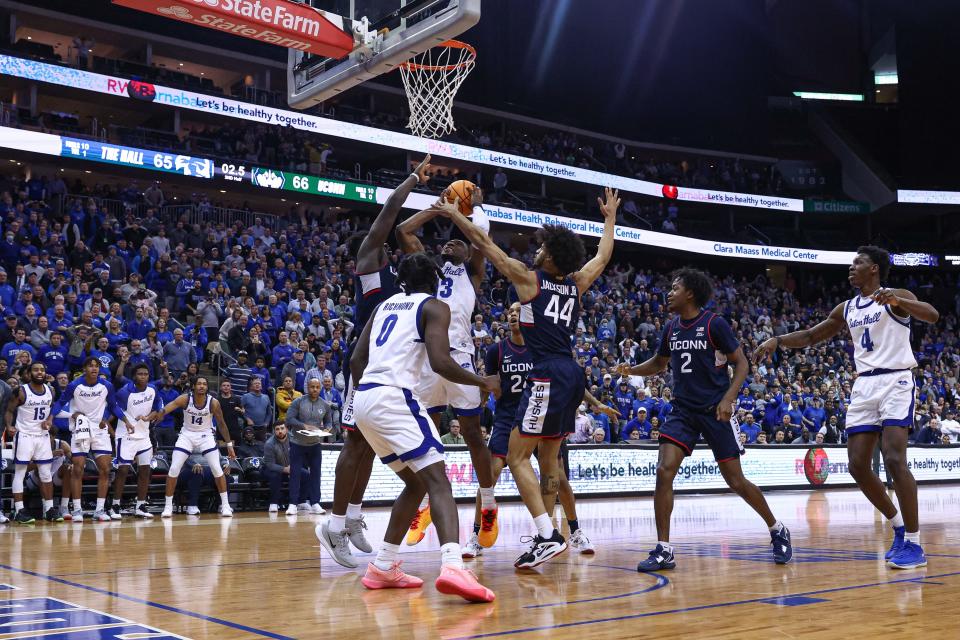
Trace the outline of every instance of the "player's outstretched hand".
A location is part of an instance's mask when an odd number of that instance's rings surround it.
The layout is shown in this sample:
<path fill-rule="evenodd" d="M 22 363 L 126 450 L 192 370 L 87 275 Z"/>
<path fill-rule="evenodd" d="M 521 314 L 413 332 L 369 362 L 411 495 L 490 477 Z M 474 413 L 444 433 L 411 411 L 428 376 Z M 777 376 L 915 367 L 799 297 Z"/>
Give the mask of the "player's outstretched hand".
<path fill-rule="evenodd" d="M 621 377 L 629 377 L 632 375 L 630 371 L 632 367 L 627 363 L 621 363 L 616 365 L 614 369 L 615 374 Z"/>
<path fill-rule="evenodd" d="M 444 217 L 448 217 L 454 213 L 460 213 L 459 208 L 460 198 L 456 197 L 452 202 L 447 199 L 446 194 L 446 190 L 440 197 L 431 207 L 431 210 Z"/>
<path fill-rule="evenodd" d="M 607 405 L 601 404 L 596 406 L 600 412 L 610 418 L 618 421 L 620 417 L 619 412 L 615 409 Z"/>
<path fill-rule="evenodd" d="M 494 375 L 490 376 L 482 376 L 482 383 L 480 387 L 481 391 L 485 391 L 492 394 L 496 397 L 498 397 L 500 392 L 500 379 L 498 375 Z"/>
<path fill-rule="evenodd" d="M 602 201 L 599 196 L 597 200 L 605 219 L 609 219 L 615 216 L 621 202 L 618 194 L 618 190 L 614 190 L 608 187 L 606 187 L 604 191 L 604 198 Z"/>
<path fill-rule="evenodd" d="M 769 355 L 775 352 L 779 343 L 776 338 L 772 338 L 765 341 L 758 346 L 752 355 L 753 364 L 759 364 Z"/>
<path fill-rule="evenodd" d="M 427 172 L 429 171 L 430 167 L 431 155 L 427 154 L 421 162 L 415 169 L 414 172 L 419 178 L 419 185 L 425 185 L 428 181 L 430 177 Z"/>
<path fill-rule="evenodd" d="M 878 305 L 885 306 L 883 305 L 899 306 L 900 300 L 891 289 L 881 288 L 873 293 L 871 297 Z"/>

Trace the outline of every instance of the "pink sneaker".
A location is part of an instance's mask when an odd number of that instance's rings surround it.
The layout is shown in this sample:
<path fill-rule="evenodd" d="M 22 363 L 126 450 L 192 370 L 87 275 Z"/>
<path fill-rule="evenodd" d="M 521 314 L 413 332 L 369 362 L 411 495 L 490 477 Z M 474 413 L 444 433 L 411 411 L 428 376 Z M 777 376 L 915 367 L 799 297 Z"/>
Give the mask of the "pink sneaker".
<path fill-rule="evenodd" d="M 471 602 L 492 602 L 495 598 L 494 592 L 479 583 L 474 573 L 466 569 L 460 569 L 450 566 L 443 566 L 439 577 L 435 580 L 435 587 L 442 593 L 450 595 L 458 595 Z"/>
<path fill-rule="evenodd" d="M 404 588 L 420 588 L 423 584 L 423 580 L 417 577 L 406 574 L 399 568 L 403 561 L 395 561 L 389 570 L 385 571 L 378 568 L 372 563 L 369 563 L 365 574 L 361 581 L 363 585 L 369 589 Z"/>

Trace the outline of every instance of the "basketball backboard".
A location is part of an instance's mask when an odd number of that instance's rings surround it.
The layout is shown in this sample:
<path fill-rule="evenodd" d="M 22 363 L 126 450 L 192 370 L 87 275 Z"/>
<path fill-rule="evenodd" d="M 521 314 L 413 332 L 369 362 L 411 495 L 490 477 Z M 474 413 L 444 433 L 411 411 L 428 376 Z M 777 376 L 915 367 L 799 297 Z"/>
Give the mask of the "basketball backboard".
<path fill-rule="evenodd" d="M 305 109 L 337 95 L 350 88 L 396 68 L 399 64 L 440 43 L 454 38 L 479 22 L 481 0 L 313 0 L 312 5 L 318 9 L 343 16 L 352 25 L 355 49 L 347 56 L 338 60 L 290 49 L 288 55 L 288 102 L 292 108 Z"/>

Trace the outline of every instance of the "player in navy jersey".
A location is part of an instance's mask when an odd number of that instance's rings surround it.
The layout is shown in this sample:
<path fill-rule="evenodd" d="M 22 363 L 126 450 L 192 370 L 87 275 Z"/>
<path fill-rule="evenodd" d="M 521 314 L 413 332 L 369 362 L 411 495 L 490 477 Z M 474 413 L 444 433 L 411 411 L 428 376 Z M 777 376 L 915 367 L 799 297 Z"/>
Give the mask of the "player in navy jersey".
<path fill-rule="evenodd" d="M 584 265 L 585 251 L 582 239 L 569 228 L 547 224 L 536 232 L 540 247 L 534 259 L 534 269 L 530 269 L 521 261 L 511 258 L 492 241 L 489 236 L 459 212 L 458 203 L 438 202 L 435 206 L 451 219 L 473 245 L 514 285 L 521 302 L 521 332 L 535 364 L 529 374 L 518 408 L 508 446 L 507 461 L 521 495 L 538 528 L 531 547 L 515 561 L 516 568 L 534 568 L 567 549 L 566 539 L 554 528 L 551 518 L 560 482 L 558 455 L 562 439 L 574 429 L 576 411 L 584 396 L 584 375 L 573 355 L 571 344 L 580 313 L 580 297 L 602 273 L 612 255 L 616 212 L 620 203 L 617 192 L 607 188 L 604 200 L 597 199 L 604 218 L 604 228 L 595 257 Z M 541 477 L 539 482 L 530 461 L 531 453 L 539 447 Z"/>
<path fill-rule="evenodd" d="M 342 419 L 345 441 L 336 464 L 333 500 L 329 525 L 329 532 L 335 551 L 333 558 L 344 567 L 352 568 L 358 565 L 349 548 L 348 541 L 361 551 L 369 554 L 373 549 L 362 532 L 366 528 L 361 511 L 363 496 L 371 475 L 374 452 L 352 421 L 353 389 L 350 367 L 345 367 L 346 383 L 346 394 Z M 359 337 L 373 312 L 379 304 L 400 291 L 396 279 L 396 270 L 389 260 L 387 241 L 403 205 L 414 186 L 427 183 L 430 158 L 429 153 L 409 177 L 395 189 L 355 250 L 358 287 L 356 294 L 356 316 L 353 334 Z"/>
<path fill-rule="evenodd" d="M 494 420 L 488 445 L 491 455 L 491 465 L 495 486 L 506 463 L 510 434 L 514 428 L 517 411 L 529 371 L 533 368 L 531 353 L 526 347 L 520 328 L 519 320 L 521 306 L 518 301 L 509 306 L 507 317 L 510 334 L 508 338 L 488 348 L 484 356 L 485 374 L 499 373 L 500 387 L 499 395 L 495 395 L 496 401 Z M 569 543 L 585 554 L 592 554 L 594 549 L 588 537 L 580 528 L 576 514 L 575 497 L 565 474 L 561 469 L 559 492 L 559 499 L 564 509 L 572 535 Z M 481 529 L 483 514 L 478 501 L 475 515 L 473 535 L 463 550 L 463 558 L 473 558 L 482 555 L 483 548 L 479 543 L 478 535 Z M 600 404 L 585 390 L 591 404 Z M 608 412 L 616 415 L 616 410 L 604 406 Z"/>
<path fill-rule="evenodd" d="M 886 250 L 873 246 L 861 246 L 848 271 L 848 281 L 858 292 L 857 296 L 836 306 L 826 319 L 813 327 L 768 340 L 759 346 L 753 357 L 758 364 L 780 347 L 803 348 L 825 341 L 847 329 L 852 337 L 857 375 L 846 416 L 847 447 L 850 473 L 866 497 L 890 521 L 894 531 L 894 541 L 885 556 L 890 568 L 907 569 L 925 566 L 928 562 L 920 544 L 917 491 L 916 482 L 906 462 L 908 435 L 913 424 L 916 391 L 912 371 L 917 365 L 910 343 L 910 317 L 930 324 L 939 321 L 939 311 L 906 289 L 886 289 L 880 284 L 887 279 L 891 258 Z M 900 509 L 889 497 L 883 483 L 873 470 L 872 455 L 879 443 L 886 470 L 892 477 Z"/>
<path fill-rule="evenodd" d="M 622 376 L 652 376 L 664 371 L 669 363 L 674 377 L 673 410 L 661 427 L 654 505 L 658 543 L 647 559 L 638 564 L 637 570 L 644 573 L 676 567 L 672 546 L 669 542 L 670 522 L 673 506 L 673 481 L 685 457 L 691 454 L 701 435 L 712 450 L 722 475 L 728 486 L 745 500 L 764 520 L 770 530 L 775 563 L 786 564 L 793 557 L 789 531 L 773 515 L 761 491 L 744 477 L 739 458 L 742 453 L 737 422 L 732 421 L 733 404 L 749 370 L 749 364 L 729 324 L 723 318 L 704 308 L 714 293 L 709 277 L 696 269 L 684 268 L 674 274 L 671 289 L 667 296 L 668 308 L 674 315 L 665 325 L 657 354 L 645 362 L 635 366 L 620 364 L 615 371 Z M 732 380 L 727 370 L 730 363 L 736 367 Z"/>

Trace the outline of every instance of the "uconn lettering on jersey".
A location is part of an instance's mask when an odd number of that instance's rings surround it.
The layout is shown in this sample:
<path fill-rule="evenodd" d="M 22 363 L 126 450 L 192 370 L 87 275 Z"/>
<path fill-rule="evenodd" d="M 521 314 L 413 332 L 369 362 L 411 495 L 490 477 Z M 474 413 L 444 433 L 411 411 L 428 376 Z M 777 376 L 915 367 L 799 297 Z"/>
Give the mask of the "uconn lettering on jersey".
<path fill-rule="evenodd" d="M 848 321 L 849 328 L 854 328 L 874 324 L 878 322 L 882 316 L 882 311 L 878 311 L 873 314 L 866 315 L 859 319 L 855 318 Z"/>
<path fill-rule="evenodd" d="M 530 362 L 515 363 L 509 362 L 505 359 L 501 366 L 501 373 L 515 373 L 526 374 L 533 368 L 533 364 Z"/>
<path fill-rule="evenodd" d="M 672 338 L 669 343 L 669 347 L 671 351 L 708 350 L 708 341 L 705 339 L 676 339 Z"/>

